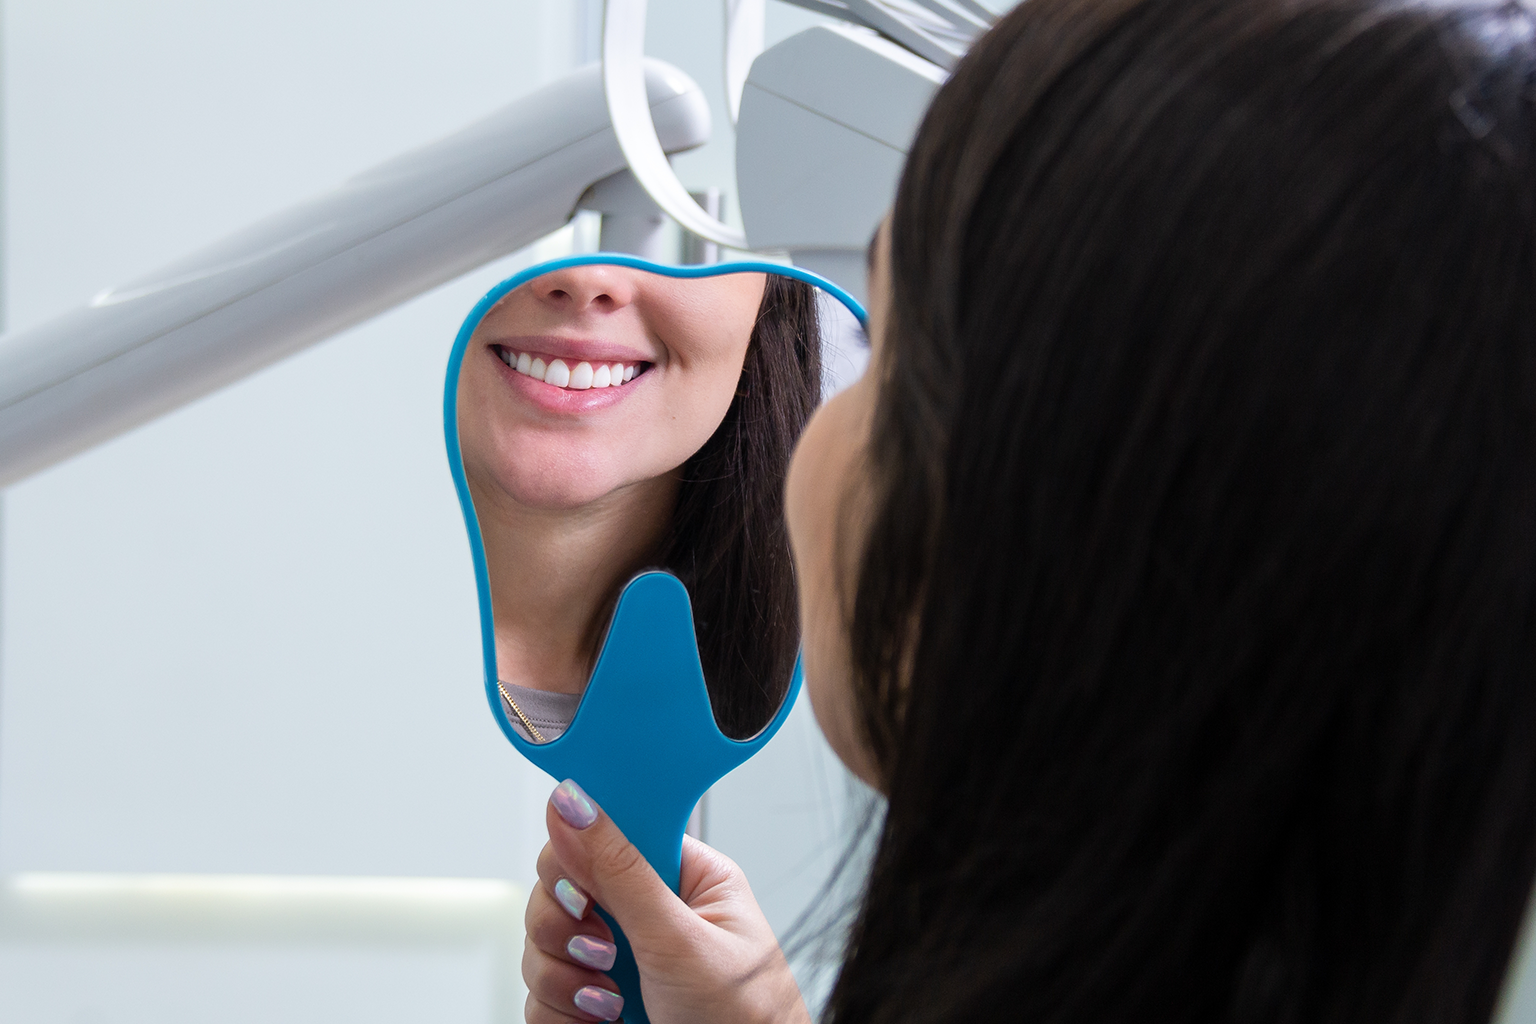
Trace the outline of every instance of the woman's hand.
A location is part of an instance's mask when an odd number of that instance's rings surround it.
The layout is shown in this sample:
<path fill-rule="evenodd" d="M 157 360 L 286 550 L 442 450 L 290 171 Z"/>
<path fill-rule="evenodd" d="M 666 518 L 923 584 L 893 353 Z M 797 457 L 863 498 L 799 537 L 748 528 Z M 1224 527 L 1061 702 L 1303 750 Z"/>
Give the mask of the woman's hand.
<path fill-rule="evenodd" d="M 689 837 L 683 842 L 680 895 L 674 895 L 633 845 L 572 781 L 565 781 L 553 793 L 546 819 L 551 839 L 537 861 L 540 883 L 528 902 L 523 974 L 530 993 L 525 1014 L 529 1024 L 616 1019 L 623 1012 L 616 985 L 602 972 L 613 964 L 612 932 L 593 909 L 598 903 L 622 926 L 637 959 L 646 1011 L 656 1024 L 774 1021 L 778 1024 L 809 1024 L 809 1015 L 780 948 L 740 869 L 724 855 Z"/>

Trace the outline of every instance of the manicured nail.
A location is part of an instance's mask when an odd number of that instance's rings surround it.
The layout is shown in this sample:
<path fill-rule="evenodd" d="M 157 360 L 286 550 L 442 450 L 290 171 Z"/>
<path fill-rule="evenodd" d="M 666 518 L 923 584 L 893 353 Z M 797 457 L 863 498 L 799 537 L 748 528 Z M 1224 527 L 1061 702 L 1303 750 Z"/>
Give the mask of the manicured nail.
<path fill-rule="evenodd" d="M 584 791 L 572 779 L 567 779 L 558 785 L 549 800 L 563 819 L 575 829 L 584 829 L 590 826 L 597 820 L 598 811 Z"/>
<path fill-rule="evenodd" d="M 590 901 L 586 894 L 566 878 L 559 878 L 555 884 L 554 889 L 555 895 L 562 908 L 575 919 L 580 920 L 584 917 Z"/>
<path fill-rule="evenodd" d="M 617 950 L 615 944 L 592 936 L 578 934 L 572 937 L 567 944 L 567 951 L 572 958 L 584 966 L 606 972 L 614 966 Z"/>
<path fill-rule="evenodd" d="M 619 994 L 596 986 L 585 986 L 576 992 L 573 1000 L 577 1008 L 585 1012 L 609 1021 L 618 1020 L 625 1001 Z"/>

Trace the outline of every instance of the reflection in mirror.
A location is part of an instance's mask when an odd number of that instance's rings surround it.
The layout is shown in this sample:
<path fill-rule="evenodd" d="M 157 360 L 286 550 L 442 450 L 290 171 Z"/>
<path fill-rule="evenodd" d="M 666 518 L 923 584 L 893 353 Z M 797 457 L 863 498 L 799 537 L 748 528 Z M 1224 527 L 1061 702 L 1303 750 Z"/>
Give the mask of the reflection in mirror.
<path fill-rule="evenodd" d="M 848 318 L 829 317 L 815 287 L 784 275 L 748 271 L 682 279 L 631 267 L 599 263 L 555 269 L 513 289 L 483 315 L 464 351 L 456 394 L 462 464 L 482 536 L 493 609 L 497 669 L 506 717 L 527 739 L 545 743 L 561 735 L 573 717 L 594 666 L 620 589 L 639 571 L 662 567 L 680 578 L 690 594 L 701 661 L 717 724 L 725 735 L 740 740 L 758 733 L 778 710 L 790 683 L 799 643 L 793 576 L 782 509 L 782 487 L 791 449 L 823 392 L 821 321 L 838 326 L 847 350 Z"/>

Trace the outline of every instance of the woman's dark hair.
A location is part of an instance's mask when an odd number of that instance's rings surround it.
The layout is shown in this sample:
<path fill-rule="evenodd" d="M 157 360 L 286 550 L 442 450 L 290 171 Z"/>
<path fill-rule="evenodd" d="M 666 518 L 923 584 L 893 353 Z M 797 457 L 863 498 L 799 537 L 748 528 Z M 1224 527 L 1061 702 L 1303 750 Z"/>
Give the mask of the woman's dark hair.
<path fill-rule="evenodd" d="M 718 430 L 681 469 L 682 484 L 671 530 L 658 560 L 687 586 L 691 599 L 701 660 L 717 723 L 726 736 L 744 740 L 762 729 L 784 701 L 800 643 L 796 591 L 784 517 L 783 486 L 791 451 L 821 396 L 822 379 L 816 288 L 793 279 L 769 274 L 737 392 Z"/>
<path fill-rule="evenodd" d="M 850 618 L 857 697 L 889 802 L 866 893 L 828 1013 L 831 1022 L 1484 1022 L 1492 1014 L 1536 867 L 1536 21 L 1526 6 L 1458 0 L 1026 0 L 975 46 L 937 96 L 911 150 L 890 227 L 892 290 L 870 460 L 875 503 Z"/>

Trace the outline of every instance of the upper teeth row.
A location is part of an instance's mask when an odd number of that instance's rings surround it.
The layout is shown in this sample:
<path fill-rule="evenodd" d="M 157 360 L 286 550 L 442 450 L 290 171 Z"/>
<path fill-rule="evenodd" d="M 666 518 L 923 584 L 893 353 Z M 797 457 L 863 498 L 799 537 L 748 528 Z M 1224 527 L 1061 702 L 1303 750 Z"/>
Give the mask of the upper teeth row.
<path fill-rule="evenodd" d="M 544 358 L 526 353 L 515 353 L 502 347 L 498 352 L 504 361 L 518 372 L 558 387 L 579 390 L 617 386 L 633 379 L 638 369 L 638 364 L 610 363 L 599 363 L 595 366 L 587 361 L 578 362 L 573 369 L 563 359 L 553 359 L 546 364 Z"/>

